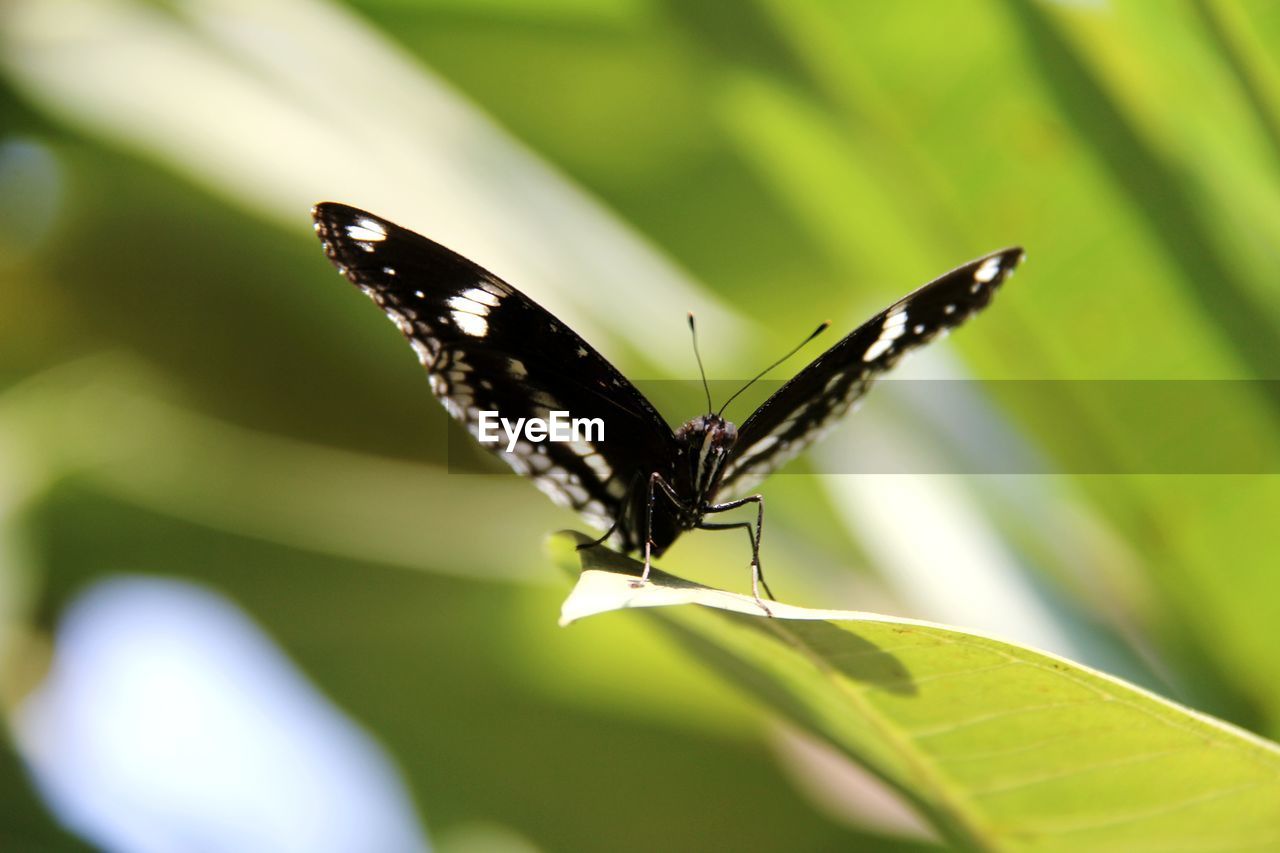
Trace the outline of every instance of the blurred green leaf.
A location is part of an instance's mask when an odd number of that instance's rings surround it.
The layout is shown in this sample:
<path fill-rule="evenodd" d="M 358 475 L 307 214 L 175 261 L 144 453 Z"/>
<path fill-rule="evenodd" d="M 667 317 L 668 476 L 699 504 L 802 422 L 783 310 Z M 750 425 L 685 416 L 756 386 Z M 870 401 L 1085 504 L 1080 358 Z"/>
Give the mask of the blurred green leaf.
<path fill-rule="evenodd" d="M 771 602 L 775 618 L 767 618 L 755 600 L 656 573 L 644 588 L 631 587 L 642 564 L 605 549 L 575 550 L 588 537 L 570 533 L 552 539 L 554 556 L 565 571 L 582 573 L 566 607 L 566 620 L 612 609 L 692 603 L 704 606 L 669 608 L 653 615 L 703 663 L 774 710 L 831 741 L 911 800 L 950 842 L 972 849 L 1100 850 L 1177 845 L 1179 849 L 1241 849 L 1274 844 L 1280 837 L 1280 747 L 1107 675 L 1046 653 L 940 625 L 857 612 L 812 610 Z"/>
<path fill-rule="evenodd" d="M 1203 20 L 1207 34 L 1224 62 L 1236 78 L 1241 91 L 1247 99 L 1261 131 L 1265 136 L 1276 159 L 1276 165 L 1280 166 L 1280 82 L 1266 48 L 1252 31 L 1248 17 L 1239 4 L 1217 0 L 1194 0 L 1192 5 Z"/>
<path fill-rule="evenodd" d="M 1193 182 L 1183 179 L 1168 153 L 1145 133 L 1139 116 L 1126 111 L 1106 76 L 1090 62 L 1089 52 L 1070 36 L 1068 23 L 1036 3 L 1007 2 L 1011 17 L 1019 26 L 1034 66 L 1041 75 L 1046 91 L 1098 161 L 1147 224 L 1151 238 L 1159 243 L 1181 276 L 1183 286 L 1228 337 L 1243 362 L 1259 377 L 1269 378 L 1276 370 L 1275 316 L 1252 291 L 1218 241 L 1204 205 L 1199 203 Z M 1080 26 L 1093 36 L 1097 32 L 1091 21 Z M 1272 404 L 1280 407 L 1280 400 L 1267 397 Z"/>

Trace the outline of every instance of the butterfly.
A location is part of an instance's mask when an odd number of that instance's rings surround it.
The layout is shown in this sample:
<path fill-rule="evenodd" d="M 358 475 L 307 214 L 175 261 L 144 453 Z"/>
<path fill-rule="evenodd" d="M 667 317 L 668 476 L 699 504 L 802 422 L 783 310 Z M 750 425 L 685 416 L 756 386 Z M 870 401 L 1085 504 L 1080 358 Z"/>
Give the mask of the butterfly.
<path fill-rule="evenodd" d="M 809 364 L 769 398 L 738 427 L 710 408 L 673 431 L 640 391 L 575 331 L 505 281 L 443 246 L 373 214 L 330 201 L 313 207 L 314 225 L 326 253 L 341 273 L 373 300 L 405 335 L 426 371 L 432 391 L 450 413 L 480 439 L 482 413 L 497 412 L 508 418 L 546 418 L 558 411 L 604 423 L 603 437 L 556 442 L 525 440 L 485 445 L 559 504 L 571 507 L 604 533 L 593 545 L 608 541 L 625 552 L 644 551 L 644 569 L 636 585 L 647 581 L 652 559 L 661 555 L 683 532 L 694 529 L 744 529 L 750 537 L 752 593 L 767 614 L 759 589 L 774 598 L 759 568 L 764 502 L 754 486 L 826 433 L 880 375 L 908 351 L 958 325 L 985 306 L 1024 256 L 1021 248 L 1009 248 L 980 257 L 937 278 L 876 314 Z M 713 522 L 707 517 L 754 504 L 755 521 Z"/>

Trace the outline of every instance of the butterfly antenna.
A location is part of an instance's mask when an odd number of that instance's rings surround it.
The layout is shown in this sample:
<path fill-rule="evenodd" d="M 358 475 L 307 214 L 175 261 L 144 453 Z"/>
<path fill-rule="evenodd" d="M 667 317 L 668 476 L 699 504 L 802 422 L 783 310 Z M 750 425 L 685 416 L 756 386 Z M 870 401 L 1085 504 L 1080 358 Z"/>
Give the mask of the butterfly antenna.
<path fill-rule="evenodd" d="M 712 410 L 712 406 L 711 397 L 697 342 L 696 330 L 694 314 L 689 312 L 688 317 L 688 321 L 691 332 L 694 350 L 706 396 L 708 413 Z"/>
<path fill-rule="evenodd" d="M 727 399 L 717 414 L 717 418 L 721 415 L 732 401 L 765 375 L 788 359 L 823 332 L 830 326 L 830 321 L 825 321 L 795 347 L 763 370 Z"/>

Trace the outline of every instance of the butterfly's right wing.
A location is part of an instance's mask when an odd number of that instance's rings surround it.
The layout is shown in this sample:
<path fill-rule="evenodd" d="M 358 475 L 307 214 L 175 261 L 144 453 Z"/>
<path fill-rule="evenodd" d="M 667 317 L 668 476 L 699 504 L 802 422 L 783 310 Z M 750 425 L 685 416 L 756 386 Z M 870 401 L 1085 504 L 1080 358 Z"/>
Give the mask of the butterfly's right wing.
<path fill-rule="evenodd" d="M 634 515 L 635 484 L 656 469 L 668 477 L 676 448 L 671 429 L 642 394 L 605 359 L 561 321 L 501 279 L 439 244 L 372 214 L 342 204 L 322 203 L 313 208 L 315 226 L 327 253 L 339 270 L 379 305 L 409 341 L 428 373 L 431 389 L 453 416 L 479 439 L 480 412 L 492 411 L 513 422 L 518 418 L 548 418 L 552 411 L 566 412 L 574 419 L 601 420 L 604 440 L 517 442 L 513 452 L 506 452 L 507 438 L 501 427 L 499 444 L 483 443 L 520 474 L 528 476 L 558 504 L 571 506 L 597 527 L 608 528 L 628 514 Z M 626 549 L 638 547 L 633 524 L 622 523 L 617 540 Z"/>
<path fill-rule="evenodd" d="M 812 362 L 774 394 L 743 423 L 720 484 L 721 492 L 727 496 L 742 495 L 753 489 L 767 475 L 785 464 L 831 429 L 868 388 L 876 376 L 890 369 L 904 353 L 959 325 L 986 306 L 997 289 L 1025 256 L 1021 248 L 1009 248 L 978 258 L 926 284 L 871 318 Z"/>

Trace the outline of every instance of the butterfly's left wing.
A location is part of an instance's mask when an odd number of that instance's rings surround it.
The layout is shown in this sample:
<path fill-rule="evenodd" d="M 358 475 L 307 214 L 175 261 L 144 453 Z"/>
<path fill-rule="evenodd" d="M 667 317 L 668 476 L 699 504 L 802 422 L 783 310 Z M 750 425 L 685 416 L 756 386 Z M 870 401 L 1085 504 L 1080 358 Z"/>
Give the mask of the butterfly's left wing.
<path fill-rule="evenodd" d="M 605 433 L 566 442 L 519 440 L 510 453 L 501 428 L 498 443 L 484 445 L 560 504 L 570 506 L 602 529 L 618 522 L 617 539 L 624 548 L 636 548 L 634 483 L 656 470 L 666 475 L 677 450 L 671 429 L 644 396 L 600 354 L 560 320 L 505 281 L 437 243 L 375 215 L 346 205 L 322 202 L 312 213 L 326 252 L 342 273 L 376 302 L 409 341 L 427 372 L 431 389 L 451 414 L 479 439 L 482 412 L 492 411 L 514 423 L 517 418 L 546 418 L 560 410 L 575 419 L 603 421 Z"/>
<path fill-rule="evenodd" d="M 723 495 L 742 495 L 825 434 L 868 388 L 876 376 L 892 367 L 905 352 L 960 324 L 987 305 L 995 291 L 1019 264 L 1024 254 L 1020 248 L 1008 248 L 970 262 L 921 287 L 871 318 L 811 363 L 775 393 L 743 423 L 720 485 Z"/>

